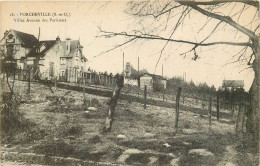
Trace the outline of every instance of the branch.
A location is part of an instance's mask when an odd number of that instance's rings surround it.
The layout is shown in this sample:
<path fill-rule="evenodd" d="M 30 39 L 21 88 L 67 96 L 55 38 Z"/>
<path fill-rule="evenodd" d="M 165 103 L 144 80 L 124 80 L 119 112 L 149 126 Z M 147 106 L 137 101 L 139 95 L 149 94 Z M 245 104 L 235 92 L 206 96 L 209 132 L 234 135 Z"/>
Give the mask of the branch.
<path fill-rule="evenodd" d="M 136 39 L 138 38 L 133 38 L 125 42 L 114 47 L 110 49 L 95 56 L 92 58 L 95 58 L 99 56 L 114 50 L 124 45 L 126 45 L 126 44 L 131 42 L 135 40 Z"/>
<path fill-rule="evenodd" d="M 207 0 L 192 2 L 185 0 L 176 0 L 176 2 L 187 3 L 199 5 L 218 5 L 223 3 L 232 2 L 238 2 L 246 4 L 254 7 L 259 8 L 259 2 L 256 0 L 230 0 L 218 1 L 220 0 L 216 1 L 212 0 L 208 1 Z"/>
<path fill-rule="evenodd" d="M 242 46 L 246 46 L 253 47 L 251 42 L 228 42 L 222 41 L 206 43 L 201 43 L 189 41 L 183 40 L 178 40 L 174 39 L 166 38 L 160 36 L 147 34 L 142 34 L 138 35 L 134 34 L 129 34 L 125 32 L 115 33 L 117 32 L 109 32 L 101 30 L 100 31 L 105 34 L 100 36 L 103 37 L 110 37 L 121 36 L 132 37 L 136 39 L 141 39 L 156 40 L 167 41 L 172 42 L 183 43 L 191 45 L 205 46 L 222 45 Z"/>
<path fill-rule="evenodd" d="M 180 19 L 185 18 L 185 16 L 183 17 L 183 14 L 184 16 L 186 11 L 187 11 L 188 7 L 186 7 L 183 11 L 176 24 L 175 25 L 175 26 L 171 34 L 168 39 L 170 39 L 182 21 L 180 21 L 182 20 Z M 168 44 L 169 42 L 169 40 L 167 40 L 161 51 L 155 67 L 155 71 L 158 65 L 164 50 Z"/>
<path fill-rule="evenodd" d="M 231 19 L 232 18 L 228 16 L 224 16 L 217 14 L 209 12 L 201 8 L 196 5 L 194 5 L 194 3 L 183 2 L 179 2 L 179 3 L 184 5 L 189 6 L 195 10 L 196 10 L 201 13 L 205 15 L 206 16 L 211 17 L 216 19 L 227 23 L 236 29 L 245 34 L 254 41 L 257 41 L 258 39 L 257 35 L 256 35 L 250 30 L 240 25 Z"/>

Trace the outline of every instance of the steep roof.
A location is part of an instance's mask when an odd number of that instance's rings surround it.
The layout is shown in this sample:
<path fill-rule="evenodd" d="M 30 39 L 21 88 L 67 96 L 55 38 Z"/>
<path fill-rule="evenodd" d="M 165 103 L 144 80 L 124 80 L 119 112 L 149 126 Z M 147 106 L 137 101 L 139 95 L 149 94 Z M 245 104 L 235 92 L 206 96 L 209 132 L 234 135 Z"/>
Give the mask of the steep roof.
<path fill-rule="evenodd" d="M 79 42 L 79 40 L 70 40 L 70 51 L 69 55 L 63 57 L 73 57 L 73 56 L 76 51 L 77 45 L 81 44 Z M 64 48 L 65 51 L 66 49 L 66 41 L 62 41 L 62 43 L 61 43 Z"/>
<path fill-rule="evenodd" d="M 57 42 L 57 40 L 48 40 L 44 41 L 40 41 L 40 43 L 36 46 L 38 47 L 34 47 L 27 55 L 27 57 L 33 57 L 35 56 L 37 51 L 36 51 L 39 47 L 39 50 L 41 46 L 44 45 L 45 47 L 46 48 L 39 53 L 42 57 L 50 48 L 52 48 Z"/>
<path fill-rule="evenodd" d="M 40 45 L 44 44 L 46 48 L 40 52 L 42 53 L 40 54 L 43 54 L 55 45 L 57 42 L 56 40 L 48 40 L 44 41 L 40 41 Z"/>
<path fill-rule="evenodd" d="M 167 79 L 159 75 L 152 74 L 148 73 L 144 73 L 141 77 L 145 75 L 149 75 L 150 76 L 154 79 L 156 79 L 167 80 Z"/>
<path fill-rule="evenodd" d="M 14 30 L 12 30 L 22 42 L 24 44 L 23 46 L 27 48 L 33 48 L 34 46 L 39 44 L 38 40 L 37 39 L 34 35 L 18 31 Z"/>
<path fill-rule="evenodd" d="M 78 40 L 70 40 L 70 51 L 69 55 L 65 55 L 62 57 L 71 58 L 75 55 L 75 54 L 77 50 L 77 46 L 80 45 L 80 41 Z M 64 49 L 65 51 L 66 49 L 66 41 L 62 41 L 61 43 Z M 87 60 L 84 56 L 82 51 L 79 49 L 80 52 L 82 56 L 81 58 L 84 58 L 84 60 Z"/>

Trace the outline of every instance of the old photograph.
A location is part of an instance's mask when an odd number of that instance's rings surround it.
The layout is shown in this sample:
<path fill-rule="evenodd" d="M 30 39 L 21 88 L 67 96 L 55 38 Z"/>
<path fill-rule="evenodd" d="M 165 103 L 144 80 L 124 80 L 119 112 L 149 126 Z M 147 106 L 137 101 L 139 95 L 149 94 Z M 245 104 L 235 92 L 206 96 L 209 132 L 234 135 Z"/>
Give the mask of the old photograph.
<path fill-rule="evenodd" d="M 260 53 L 259 4 L 258 0 L 112 0 L 105 1 L 89 0 L 86 1 L 0 1 L 0 132 L 0 166 L 90 166 L 100 165 L 104 166 L 119 165 L 137 166 L 149 165 L 162 166 L 259 166 L 259 62 Z"/>

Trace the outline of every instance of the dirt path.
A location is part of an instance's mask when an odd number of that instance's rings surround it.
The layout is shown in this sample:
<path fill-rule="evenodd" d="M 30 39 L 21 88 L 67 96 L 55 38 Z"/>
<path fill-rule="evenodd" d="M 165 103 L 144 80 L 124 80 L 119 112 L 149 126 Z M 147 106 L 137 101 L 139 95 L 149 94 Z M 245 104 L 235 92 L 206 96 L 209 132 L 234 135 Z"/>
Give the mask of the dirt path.
<path fill-rule="evenodd" d="M 226 150 L 221 161 L 216 165 L 218 166 L 234 166 L 238 165 L 236 163 L 236 155 L 237 153 L 232 145 L 230 145 L 226 147 Z"/>
<path fill-rule="evenodd" d="M 4 161 L 0 161 L 0 166 L 45 166 L 43 165 L 29 164 L 22 162 L 14 162 Z"/>

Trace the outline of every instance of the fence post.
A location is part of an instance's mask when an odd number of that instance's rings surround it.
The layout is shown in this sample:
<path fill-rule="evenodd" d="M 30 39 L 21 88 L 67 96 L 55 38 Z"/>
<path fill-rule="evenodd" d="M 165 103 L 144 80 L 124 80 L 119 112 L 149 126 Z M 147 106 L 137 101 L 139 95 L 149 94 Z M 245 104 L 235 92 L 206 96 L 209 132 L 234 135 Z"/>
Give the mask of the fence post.
<path fill-rule="evenodd" d="M 163 102 L 165 99 L 165 94 L 164 96 L 165 92 L 165 89 L 163 87 Z"/>
<path fill-rule="evenodd" d="M 234 92 L 233 88 L 230 93 L 230 103 L 231 117 L 231 121 L 234 122 L 234 115 L 235 111 L 234 106 L 234 99 L 233 98 Z"/>
<path fill-rule="evenodd" d="M 55 86 L 55 90 L 57 90 L 57 77 L 56 75 L 54 82 Z"/>
<path fill-rule="evenodd" d="M 29 75 L 28 78 L 28 92 L 30 95 L 30 74 L 31 76 L 30 67 L 28 70 Z"/>
<path fill-rule="evenodd" d="M 179 113 L 179 105 L 181 93 L 182 88 L 180 87 L 179 87 L 177 92 L 176 99 L 176 108 L 175 123 L 175 129 L 179 128 L 178 127 Z"/>
<path fill-rule="evenodd" d="M 208 109 L 209 113 L 208 111 L 209 119 L 209 129 L 211 127 L 211 123 L 212 109 L 212 97 L 210 94 L 209 101 Z"/>
<path fill-rule="evenodd" d="M 144 109 L 146 109 L 147 97 L 147 85 L 145 85 L 144 90 Z"/>
<path fill-rule="evenodd" d="M 113 94 L 109 103 L 109 105 L 108 114 L 106 119 L 104 129 L 103 127 L 103 132 L 110 132 L 111 130 L 114 118 L 115 107 L 117 106 L 117 102 L 122 88 L 123 88 L 124 84 L 124 80 L 122 76 L 118 76 L 120 77 L 116 80 L 116 84 L 113 91 Z"/>
<path fill-rule="evenodd" d="M 239 123 L 241 112 L 241 103 L 239 103 L 238 106 L 239 107 L 238 110 L 236 121 L 235 132 L 238 133 Z"/>
<path fill-rule="evenodd" d="M 86 101 L 85 94 L 85 76 L 83 72 L 82 76 L 83 82 L 83 95 L 84 103 Z"/>
<path fill-rule="evenodd" d="M 217 93 L 217 119 L 219 122 L 219 115 L 220 111 L 219 102 L 219 90 Z"/>
<path fill-rule="evenodd" d="M 244 131 L 244 126 L 246 111 L 246 102 L 244 98 L 243 100 L 243 111 L 242 120 L 242 124 L 241 129 L 242 127 L 241 131 L 242 129 L 242 135 Z"/>

